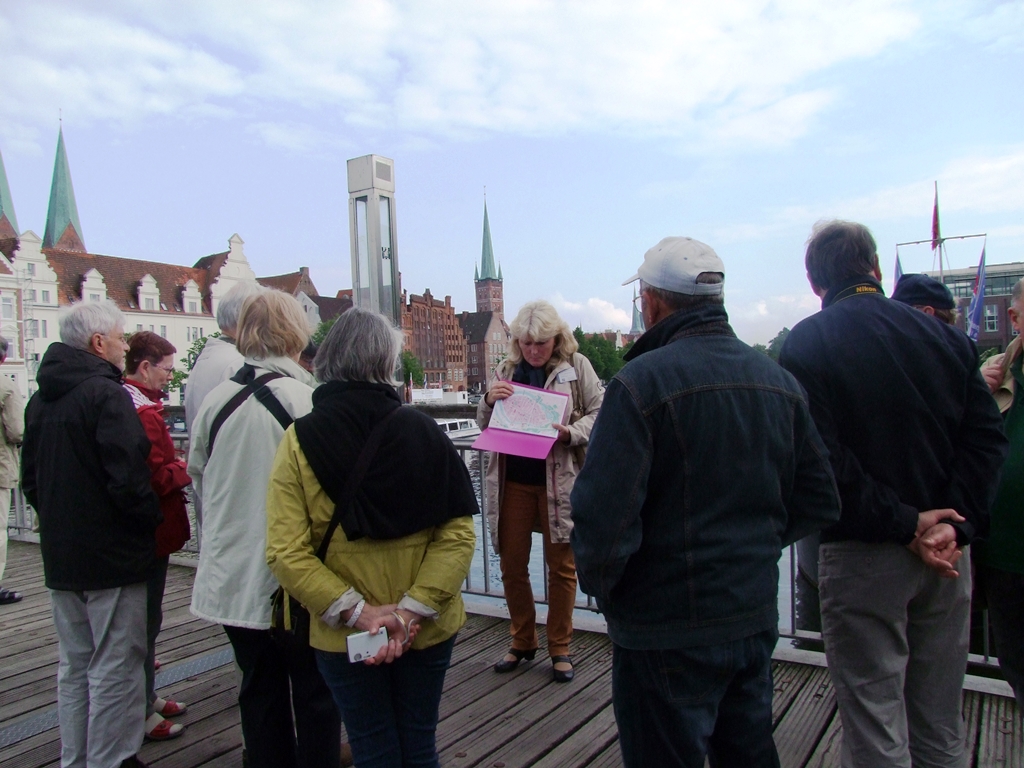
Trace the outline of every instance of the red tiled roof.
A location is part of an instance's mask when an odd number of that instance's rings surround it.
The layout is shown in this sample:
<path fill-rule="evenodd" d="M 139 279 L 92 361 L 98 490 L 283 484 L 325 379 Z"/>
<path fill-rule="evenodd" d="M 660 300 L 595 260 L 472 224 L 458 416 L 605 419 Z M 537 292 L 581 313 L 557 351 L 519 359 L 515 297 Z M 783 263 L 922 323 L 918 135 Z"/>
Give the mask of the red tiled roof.
<path fill-rule="evenodd" d="M 352 302 L 351 298 L 339 298 L 316 296 L 311 296 L 310 298 L 318 307 L 321 321 L 327 321 L 338 317 L 346 311 L 352 308 Z"/>
<path fill-rule="evenodd" d="M 168 308 L 156 310 L 171 312 L 181 309 L 181 290 L 190 279 L 195 281 L 204 297 L 202 309 L 203 314 L 210 314 L 207 292 L 210 284 L 215 278 L 211 269 L 199 267 L 199 263 L 216 267 L 218 272 L 226 253 L 203 258 L 193 268 L 147 261 L 79 252 L 44 249 L 44 253 L 58 280 L 58 303 L 63 306 L 81 299 L 81 285 L 83 277 L 90 269 L 95 269 L 103 276 L 109 298 L 121 308 L 129 310 L 138 309 L 138 286 L 144 275 L 149 274 L 156 280 L 160 302 Z"/>
<path fill-rule="evenodd" d="M 301 275 L 299 272 L 282 275 L 256 278 L 258 283 L 266 287 L 282 291 L 291 295 L 295 294 Z"/>

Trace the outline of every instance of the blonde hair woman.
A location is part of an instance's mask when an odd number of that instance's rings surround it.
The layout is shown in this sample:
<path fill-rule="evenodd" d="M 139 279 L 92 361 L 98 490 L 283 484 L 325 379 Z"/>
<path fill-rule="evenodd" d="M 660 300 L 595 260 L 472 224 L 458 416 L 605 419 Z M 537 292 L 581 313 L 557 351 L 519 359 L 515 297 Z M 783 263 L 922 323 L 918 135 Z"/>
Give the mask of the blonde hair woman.
<path fill-rule="evenodd" d="M 235 343 L 245 363 L 231 379 L 220 384 L 204 398 L 193 424 L 188 471 L 203 508 L 201 555 L 194 584 L 191 611 L 197 617 L 223 625 L 243 674 L 238 705 L 250 768 L 336 768 L 340 763 L 340 717 L 308 645 L 298 642 L 280 643 L 271 636 L 271 599 L 279 585 L 264 559 L 267 535 L 267 483 L 278 447 L 290 422 L 312 410 L 313 378 L 297 362 L 311 335 L 302 308 L 294 297 L 282 292 L 263 289 L 242 304 Z"/>
<path fill-rule="evenodd" d="M 528 569 L 533 530 L 541 530 L 548 573 L 549 609 L 547 627 L 548 653 L 552 660 L 554 681 L 569 682 L 574 676 L 569 650 L 576 593 L 576 572 L 569 539 L 572 528 L 570 494 L 580 467 L 578 449 L 586 446 L 603 397 L 603 387 L 588 359 L 577 352 L 578 345 L 568 326 L 549 302 L 535 301 L 524 305 L 510 325 L 512 338 L 509 356 L 497 367 L 487 393 L 478 406 L 478 421 L 482 428 L 488 425 L 494 403 L 513 394 L 513 382 L 569 394 L 571 399 L 563 423 L 555 425 L 560 435 L 546 459 L 532 459 L 506 454 L 489 454 L 486 474 L 487 512 L 494 549 L 500 557 L 503 586 L 511 620 L 512 643 L 508 654 L 493 667 L 500 673 L 512 671 L 524 659 L 532 661 L 538 646 L 534 597 Z"/>

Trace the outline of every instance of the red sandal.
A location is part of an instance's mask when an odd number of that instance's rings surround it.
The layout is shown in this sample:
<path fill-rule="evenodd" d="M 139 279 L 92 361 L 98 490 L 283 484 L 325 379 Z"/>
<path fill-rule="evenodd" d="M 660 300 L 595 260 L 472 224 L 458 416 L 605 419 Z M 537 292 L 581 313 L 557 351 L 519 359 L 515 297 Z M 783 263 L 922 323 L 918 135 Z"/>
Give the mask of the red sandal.
<path fill-rule="evenodd" d="M 166 700 L 158 697 L 154 702 L 153 706 L 156 713 L 166 718 L 182 715 L 187 712 L 187 706 L 185 703 L 172 700 Z"/>
<path fill-rule="evenodd" d="M 145 738 L 154 741 L 162 741 L 176 738 L 182 735 L 185 729 L 183 725 L 175 723 L 163 718 L 159 714 L 155 714 L 146 720 L 145 729 Z"/>

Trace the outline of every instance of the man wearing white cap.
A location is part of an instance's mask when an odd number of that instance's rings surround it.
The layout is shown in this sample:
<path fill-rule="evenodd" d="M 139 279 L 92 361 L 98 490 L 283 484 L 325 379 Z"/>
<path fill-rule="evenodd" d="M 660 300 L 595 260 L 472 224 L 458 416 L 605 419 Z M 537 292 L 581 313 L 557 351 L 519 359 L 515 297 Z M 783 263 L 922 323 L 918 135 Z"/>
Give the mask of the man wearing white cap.
<path fill-rule="evenodd" d="M 800 386 L 791 375 L 735 337 L 723 304 L 724 264 L 710 247 L 691 238 L 669 237 L 650 249 L 629 283 L 639 279 L 645 332 L 627 355 L 628 363 L 610 382 L 590 442 L 587 459 L 571 497 L 575 527 L 572 538 L 580 584 L 604 612 L 613 644 L 613 699 L 625 766 L 674 765 L 702 768 L 707 755 L 712 765 L 779 766 L 772 734 L 771 655 L 778 637 L 778 560 L 784 546 L 839 519 L 839 499 L 829 464 Z"/>

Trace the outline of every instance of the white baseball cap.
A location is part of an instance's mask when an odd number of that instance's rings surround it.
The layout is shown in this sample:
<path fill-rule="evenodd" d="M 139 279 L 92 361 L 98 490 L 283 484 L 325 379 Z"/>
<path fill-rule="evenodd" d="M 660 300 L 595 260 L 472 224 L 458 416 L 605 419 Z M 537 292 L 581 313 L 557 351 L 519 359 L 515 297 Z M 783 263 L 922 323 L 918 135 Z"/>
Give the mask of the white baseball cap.
<path fill-rule="evenodd" d="M 689 295 L 719 295 L 723 292 L 724 282 L 712 284 L 697 283 L 699 274 L 709 272 L 725 274 L 724 264 L 712 248 L 706 244 L 688 237 L 666 237 L 645 253 L 644 260 L 636 274 L 624 281 L 623 286 L 641 279 L 646 285 L 672 292 Z"/>

